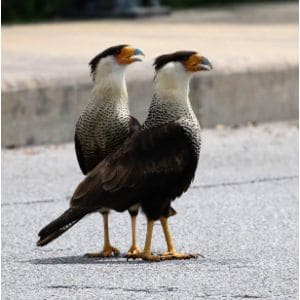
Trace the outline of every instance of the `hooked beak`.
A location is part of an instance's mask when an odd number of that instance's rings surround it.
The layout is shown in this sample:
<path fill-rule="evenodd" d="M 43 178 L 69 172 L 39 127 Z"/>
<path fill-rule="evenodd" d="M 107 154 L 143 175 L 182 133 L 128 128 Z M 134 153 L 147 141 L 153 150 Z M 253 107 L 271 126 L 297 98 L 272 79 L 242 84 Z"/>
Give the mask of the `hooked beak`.
<path fill-rule="evenodd" d="M 209 71 L 212 69 L 212 65 L 209 60 L 205 57 L 200 55 L 197 53 L 196 53 L 192 55 L 184 62 L 185 68 L 186 66 L 187 71 L 192 72 L 205 71 Z"/>
<path fill-rule="evenodd" d="M 131 47 L 129 46 L 125 46 L 121 51 L 119 55 L 118 53 L 117 59 L 120 64 L 127 65 L 137 61 L 142 61 L 141 57 L 139 56 L 144 56 L 144 54 L 140 49 Z"/>
<path fill-rule="evenodd" d="M 200 61 L 199 66 L 200 70 L 209 71 L 213 69 L 213 67 L 209 60 L 205 57 L 202 57 L 201 59 L 201 63 Z"/>
<path fill-rule="evenodd" d="M 144 57 L 145 55 L 140 49 L 136 48 L 135 47 L 133 55 L 131 57 L 132 62 L 141 61 L 142 61 L 141 55 L 142 56 Z"/>

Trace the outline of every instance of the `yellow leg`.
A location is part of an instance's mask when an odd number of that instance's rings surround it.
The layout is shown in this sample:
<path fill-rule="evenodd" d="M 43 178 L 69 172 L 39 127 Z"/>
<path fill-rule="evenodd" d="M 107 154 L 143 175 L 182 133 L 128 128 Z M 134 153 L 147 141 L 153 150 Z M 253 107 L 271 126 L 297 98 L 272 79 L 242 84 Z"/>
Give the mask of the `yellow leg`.
<path fill-rule="evenodd" d="M 175 249 L 173 242 L 168 224 L 168 222 L 167 218 L 162 217 L 160 220 L 162 225 L 167 245 L 168 249 L 168 251 L 162 255 L 160 256 L 155 256 L 151 254 L 151 244 L 154 222 L 155 221 L 149 221 L 148 219 L 146 237 L 144 249 L 142 253 L 138 254 L 127 255 L 127 258 L 141 258 L 144 260 L 153 261 L 157 261 L 177 259 L 187 259 L 194 258 L 197 256 L 190 254 L 186 254 L 178 253 Z"/>
<path fill-rule="evenodd" d="M 164 217 L 161 217 L 160 219 L 163 230 L 165 237 L 167 245 L 167 252 L 164 253 L 161 258 L 162 260 L 175 259 L 187 259 L 194 258 L 197 256 L 190 254 L 186 254 L 178 253 L 175 248 L 173 242 L 171 235 L 170 229 L 168 223 L 168 219 Z"/>
<path fill-rule="evenodd" d="M 163 216 L 160 220 L 162 225 L 165 238 L 167 245 L 167 252 L 170 253 L 176 252 L 171 235 L 170 229 L 168 223 L 168 219 L 164 217 Z"/>
<path fill-rule="evenodd" d="M 153 229 L 154 225 L 154 221 L 148 221 L 147 224 L 147 230 L 145 243 L 143 253 L 143 255 L 147 256 L 151 256 L 151 245 Z"/>
<path fill-rule="evenodd" d="M 137 254 L 141 253 L 141 251 L 137 244 L 136 237 L 136 220 L 137 216 L 131 216 L 131 220 L 132 234 L 132 245 L 128 251 L 127 255 L 130 255 Z"/>
<path fill-rule="evenodd" d="M 138 258 L 142 258 L 143 260 L 154 261 L 161 261 L 160 256 L 155 256 L 151 254 L 151 244 L 153 229 L 154 225 L 154 221 L 150 220 L 148 220 L 147 225 L 147 230 L 145 243 L 143 252 L 138 254 L 127 255 L 127 258 L 134 258 L 132 259 Z"/>
<path fill-rule="evenodd" d="M 109 237 L 108 218 L 108 213 L 106 213 L 101 216 L 103 216 L 104 234 L 104 244 L 103 249 L 101 252 L 91 253 L 86 254 L 87 257 L 107 257 L 118 256 L 120 253 L 120 251 L 116 248 L 111 245 Z"/>

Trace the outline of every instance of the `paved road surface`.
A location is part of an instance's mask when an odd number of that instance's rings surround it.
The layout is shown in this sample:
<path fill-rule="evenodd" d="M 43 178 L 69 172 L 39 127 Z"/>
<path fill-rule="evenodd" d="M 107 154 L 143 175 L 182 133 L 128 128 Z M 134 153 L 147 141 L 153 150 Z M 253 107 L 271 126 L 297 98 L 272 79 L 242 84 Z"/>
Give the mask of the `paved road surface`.
<path fill-rule="evenodd" d="M 102 243 L 102 230 L 99 214 L 88 216 L 63 236 L 45 248 L 38 249 L 35 245 L 38 230 L 67 207 L 67 200 L 81 177 L 76 162 L 72 145 L 36 147 L 2 151 L 2 185 L 2 299 L 207 299 L 297 299 L 298 227 L 298 125 L 294 123 L 276 123 L 235 129 L 204 130 L 203 135 L 203 146 L 201 160 L 193 186 L 174 206 L 178 213 L 171 221 L 171 227 L 178 250 L 195 253 L 200 252 L 206 257 L 188 261 L 171 261 L 156 263 L 147 263 L 140 261 L 127 261 L 123 258 L 105 259 L 101 260 L 82 258 L 84 253 L 98 249 Z M 113 242 L 124 254 L 127 250 L 130 242 L 130 226 L 128 214 L 111 213 L 111 237 Z M 163 252 L 165 248 L 161 227 L 157 224 L 154 231 L 153 251 Z M 145 232 L 145 218 L 141 214 L 138 223 L 138 238 L 142 246 Z"/>

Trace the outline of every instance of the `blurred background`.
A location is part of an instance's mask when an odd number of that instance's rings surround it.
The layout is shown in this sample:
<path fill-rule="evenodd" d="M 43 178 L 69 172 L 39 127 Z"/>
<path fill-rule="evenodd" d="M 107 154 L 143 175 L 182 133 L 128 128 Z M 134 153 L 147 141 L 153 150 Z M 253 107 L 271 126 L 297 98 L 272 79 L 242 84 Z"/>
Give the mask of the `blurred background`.
<path fill-rule="evenodd" d="M 259 0 L 160 0 L 162 1 L 156 0 L 55 0 L 51 1 L 37 0 L 8 0 L 2 2 L 2 20 L 4 23 L 27 22 L 44 20 L 56 18 L 75 17 L 80 17 L 124 15 L 133 16 L 135 15 L 132 8 L 150 7 L 162 5 L 163 6 L 167 6 L 173 9 L 180 9 L 205 6 L 216 6 L 229 4 L 256 3 L 263 2 Z M 278 0 L 266 0 L 262 3 L 273 2 L 278 2 Z"/>
<path fill-rule="evenodd" d="M 77 118 L 90 97 L 91 83 L 88 64 L 91 58 L 108 47 L 125 43 L 141 48 L 147 56 L 144 62 L 131 65 L 126 73 L 132 114 L 143 122 L 151 99 L 153 71 L 152 64 L 154 56 L 178 50 L 196 50 L 210 59 L 214 66 L 214 71 L 198 75 L 192 81 L 190 94 L 193 107 L 201 125 L 205 127 L 226 126 L 236 127 L 242 124 L 255 124 L 263 122 L 298 119 L 298 1 L 196 0 L 51 0 L 8 0 L 2 2 L 2 147 L 14 147 L 24 145 L 67 142 L 72 141 Z"/>

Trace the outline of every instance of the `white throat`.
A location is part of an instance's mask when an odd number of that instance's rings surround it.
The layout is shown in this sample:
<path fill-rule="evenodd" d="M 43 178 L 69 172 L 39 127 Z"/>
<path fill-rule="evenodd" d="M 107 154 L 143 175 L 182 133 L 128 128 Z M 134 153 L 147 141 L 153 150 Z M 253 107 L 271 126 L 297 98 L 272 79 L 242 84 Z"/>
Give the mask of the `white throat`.
<path fill-rule="evenodd" d="M 107 57 L 102 59 L 101 59 L 96 68 L 95 72 L 94 81 L 94 85 L 92 91 L 93 99 L 97 102 L 101 103 L 111 101 L 113 102 L 128 103 L 128 97 L 126 84 L 125 77 L 125 67 L 117 63 L 113 57 Z"/>
<path fill-rule="evenodd" d="M 188 96 L 189 94 L 189 82 L 192 74 L 187 73 L 184 67 L 181 63 L 173 62 L 169 63 L 160 70 L 158 71 L 154 80 L 154 92 L 158 99 L 162 101 L 171 102 L 175 102 L 178 104 L 188 104 L 189 100 Z"/>
<path fill-rule="evenodd" d="M 189 91 L 189 83 L 191 75 L 187 72 L 182 64 L 171 62 L 158 71 L 154 80 L 154 93 L 147 118 L 144 124 L 144 127 L 148 128 L 157 126 L 178 120 L 186 120 L 194 126 L 198 128 L 199 126 L 188 97 Z"/>

